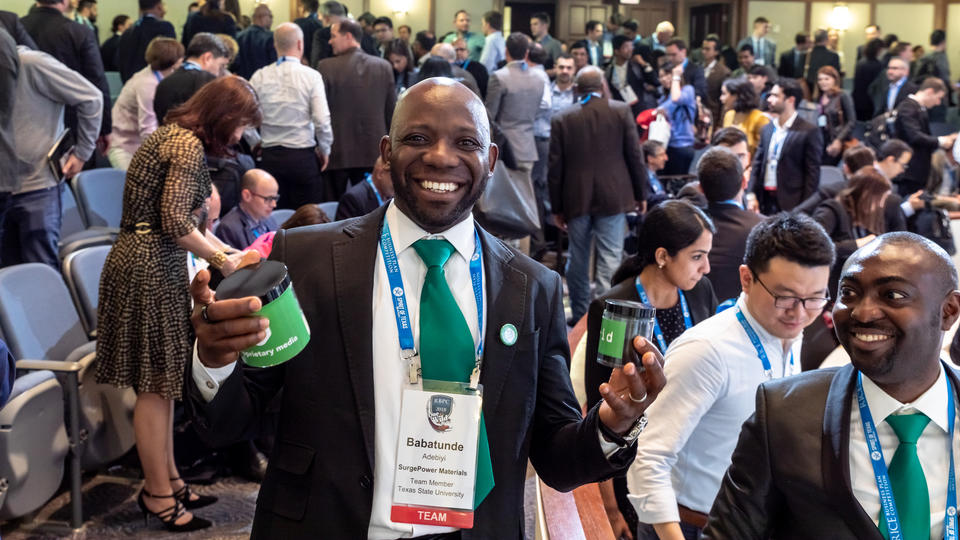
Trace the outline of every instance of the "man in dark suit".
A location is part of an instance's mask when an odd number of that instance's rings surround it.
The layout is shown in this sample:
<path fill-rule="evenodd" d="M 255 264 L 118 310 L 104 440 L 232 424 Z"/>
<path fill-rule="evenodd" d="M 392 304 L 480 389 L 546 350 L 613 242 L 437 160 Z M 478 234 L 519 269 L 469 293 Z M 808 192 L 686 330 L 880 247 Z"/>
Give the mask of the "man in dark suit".
<path fill-rule="evenodd" d="M 871 24 L 864 27 L 865 37 L 864 44 L 858 45 L 857 50 L 856 62 L 858 62 L 864 57 L 864 50 L 867 44 L 874 39 L 878 39 L 882 38 L 880 27 L 875 24 Z"/>
<path fill-rule="evenodd" d="M 782 77 L 798 79 L 803 78 L 803 72 L 807 56 L 811 44 L 808 35 L 804 32 L 798 32 L 795 37 L 795 46 L 781 55 L 779 64 L 777 68 L 778 75 Z"/>
<path fill-rule="evenodd" d="M 121 35 L 117 50 L 115 63 L 118 67 L 122 81 L 125 82 L 129 79 L 138 71 L 146 67 L 145 53 L 150 42 L 156 37 L 163 37 L 176 38 L 176 33 L 172 23 L 163 20 L 165 13 L 165 8 L 162 0 L 139 0 L 141 17 Z"/>
<path fill-rule="evenodd" d="M 703 68 L 687 58 L 687 45 L 682 39 L 674 38 L 669 41 L 666 45 L 665 49 L 667 60 L 675 65 L 683 64 L 683 76 L 686 82 L 694 87 L 695 95 L 705 102 L 707 98 L 707 86 Z"/>
<path fill-rule="evenodd" d="M 32 49 L 37 49 L 36 44 L 16 14 L 8 11 L 0 10 L 0 24 L 10 35 L 14 40 L 16 44 L 26 46 Z"/>
<path fill-rule="evenodd" d="M 755 154 L 751 177 L 751 191 L 755 193 L 763 214 L 771 215 L 781 211 L 789 211 L 812 195 L 818 189 L 823 145 L 819 128 L 797 116 L 796 106 L 803 99 L 803 91 L 795 80 L 782 79 L 771 90 L 767 101 L 770 112 L 778 117 L 764 127 Z"/>
<path fill-rule="evenodd" d="M 958 133 L 939 137 L 932 135 L 927 110 L 941 103 L 946 94 L 946 88 L 941 80 L 932 77 L 925 80 L 918 91 L 907 97 L 896 109 L 896 118 L 894 126 L 895 137 L 907 143 L 914 152 L 907 168 L 896 182 L 901 197 L 907 197 L 916 191 L 926 187 L 930 174 L 931 156 L 938 148 L 951 149 Z"/>
<path fill-rule="evenodd" d="M 473 223 L 471 211 L 493 169 L 499 150 L 490 142 L 483 102 L 462 85 L 449 80 L 431 79 L 409 88 L 398 105 L 391 133 L 379 145 L 397 194 L 392 203 L 364 217 L 321 226 L 277 232 L 271 257 L 286 264 L 314 336 L 299 355 L 278 367 L 263 369 L 238 366 L 238 352 L 266 338 L 266 320 L 250 316 L 260 304 L 256 297 L 214 302 L 206 271 L 193 283 L 198 354 L 187 377 L 186 400 L 202 436 L 213 444 L 239 437 L 257 422 L 267 403 L 282 388 L 277 441 L 259 497 L 252 530 L 252 538 L 390 538 L 432 535 L 454 538 L 518 538 L 522 533 L 523 486 L 529 459 L 542 479 L 561 491 L 611 476 L 631 463 L 643 412 L 664 384 L 661 367 L 650 345 L 638 340 L 644 373 L 629 363 L 600 388 L 605 400 L 583 416 L 570 385 L 560 277 L 508 247 Z M 479 366 L 473 382 L 483 384 L 483 422 L 487 436 L 477 446 L 491 470 L 494 486 L 476 497 L 472 529 L 411 526 L 391 519 L 402 395 L 417 396 L 421 372 L 425 379 L 445 360 L 454 364 L 443 380 L 470 381 L 475 364 Z M 401 362 L 394 294 L 410 299 L 412 345 L 415 359 Z M 444 250 L 450 259 L 427 266 L 431 249 Z M 448 319 L 437 320 L 437 301 L 448 306 Z M 391 277 L 378 251 L 392 253 Z M 476 364 L 476 341 L 482 341 L 482 364 Z M 475 253 L 480 264 L 467 269 Z M 485 286 L 472 288 L 474 278 Z"/>
<path fill-rule="evenodd" d="M 588 310 L 590 299 L 589 265 L 591 240 L 596 240 L 596 275 L 599 295 L 611 286 L 610 281 L 621 260 L 625 225 L 625 213 L 637 209 L 646 198 L 646 173 L 640 152 L 634 117 L 626 104 L 600 97 L 603 85 L 602 73 L 598 68 L 587 66 L 576 77 L 577 94 L 584 97 L 552 118 L 548 181 L 551 205 L 557 226 L 568 232 L 570 240 L 570 259 L 567 277 L 573 321 L 579 320 Z"/>
<path fill-rule="evenodd" d="M 304 37 L 304 49 L 303 58 L 309 61 L 312 57 L 312 49 L 315 32 L 321 29 L 323 25 L 318 18 L 319 0 L 300 0 L 299 4 L 301 12 L 304 15 L 293 22 L 301 27 Z"/>
<path fill-rule="evenodd" d="M 184 53 L 186 57 L 181 67 L 161 81 L 157 86 L 154 101 L 154 109 L 158 122 L 162 125 L 168 111 L 185 102 L 204 85 L 218 77 L 225 68 L 229 60 L 229 53 L 222 41 L 213 34 L 202 32 L 195 35 Z"/>
<path fill-rule="evenodd" d="M 372 172 L 365 175 L 364 180 L 355 184 L 346 191 L 344 195 L 340 198 L 334 220 L 337 221 L 365 215 L 375 210 L 391 200 L 394 195 L 393 186 L 389 174 L 385 169 L 383 160 L 378 157 Z"/>
<path fill-rule="evenodd" d="M 960 313 L 957 271 L 949 256 L 935 244 L 915 234 L 900 232 L 883 235 L 854 253 L 844 267 L 833 312 L 836 334 L 853 363 L 841 368 L 815 370 L 790 379 L 766 382 L 757 390 L 755 414 L 743 425 L 738 444 L 712 509 L 704 538 L 748 540 L 765 538 L 796 539 L 824 538 L 880 540 L 896 529 L 900 538 L 944 538 L 944 510 L 947 506 L 947 465 L 957 450 L 949 408 L 955 407 L 960 380 L 955 370 L 939 360 L 944 332 L 951 328 Z M 945 514 L 955 529 L 957 520 L 951 506 Z M 890 528 L 886 515 L 899 518 Z"/>
<path fill-rule="evenodd" d="M 713 237 L 713 246 L 708 256 L 710 267 L 709 278 L 719 302 L 739 296 L 741 289 L 739 269 L 744 257 L 746 240 L 753 228 L 764 219 L 763 215 L 743 209 L 742 198 L 747 182 L 741 160 L 737 158 L 737 153 L 747 151 L 747 141 L 745 135 L 734 128 L 730 133 L 718 133 L 713 142 L 715 146 L 706 152 L 699 161 L 697 171 L 700 187 L 708 203 L 707 212 L 713 220 L 716 231 Z M 743 140 L 737 140 L 739 135 Z"/>
<path fill-rule="evenodd" d="M 829 36 L 828 31 L 824 29 L 818 29 L 814 34 L 814 45 L 810 53 L 810 57 L 809 64 L 805 73 L 805 78 L 810 88 L 813 89 L 817 88 L 817 73 L 820 68 L 828 65 L 834 67 L 839 73 L 840 67 L 839 55 L 826 47 Z"/>
<path fill-rule="evenodd" d="M 0 25 L 0 237 L 2 239 L 4 216 L 12 204 L 13 193 L 18 191 L 22 183 L 19 173 L 15 145 L 16 141 L 13 120 L 15 110 L 17 82 L 20 70 L 20 62 L 15 40 L 4 27 Z"/>
<path fill-rule="evenodd" d="M 238 50 L 238 55 L 233 66 L 234 73 L 249 80 L 256 71 L 269 64 L 277 61 L 277 54 L 274 44 L 273 34 L 270 30 L 273 18 L 270 8 L 265 4 L 258 4 L 253 13 L 251 26 L 245 29 L 237 36 Z"/>
<path fill-rule="evenodd" d="M 753 23 L 753 30 L 751 34 L 740 41 L 737 45 L 737 50 L 742 50 L 742 46 L 746 44 L 751 45 L 755 55 L 755 63 L 775 69 L 776 53 L 776 44 L 765 36 L 768 34 L 770 23 L 765 17 L 757 17 Z"/>
<path fill-rule="evenodd" d="M 38 49 L 51 55 L 71 69 L 78 72 L 102 92 L 103 100 L 103 112 L 98 146 L 103 148 L 107 145 L 112 127 L 110 93 L 101 58 L 97 41 L 92 31 L 83 25 L 68 19 L 62 14 L 68 10 L 71 0 L 37 0 L 36 5 L 30 9 L 29 14 L 21 19 L 22 24 L 36 43 Z M 74 107 L 68 107 L 65 114 L 65 123 L 66 127 L 76 130 L 78 126 L 77 112 Z"/>
<path fill-rule="evenodd" d="M 723 83 L 730 73 L 730 69 L 726 65 L 720 55 L 720 38 L 715 34 L 710 34 L 705 37 L 701 47 L 701 53 L 703 57 L 703 66 L 707 89 L 707 97 L 704 103 L 710 110 L 713 116 L 714 125 L 721 124 L 721 104 L 719 100 Z"/>
<path fill-rule="evenodd" d="M 311 48 L 310 65 L 316 67 L 319 61 L 337 54 L 333 49 L 330 43 L 333 25 L 348 18 L 345 4 L 333 0 L 322 3 L 323 27 L 314 33 L 313 42 Z M 361 35 L 358 39 L 359 46 L 365 53 L 376 56 L 380 56 L 375 39 L 365 32 L 361 31 Z"/>
<path fill-rule="evenodd" d="M 331 114 L 334 137 L 327 173 L 325 200 L 339 200 L 348 187 L 362 180 L 365 174 L 371 171 L 377 156 L 377 141 L 388 132 L 396 100 L 392 66 L 388 61 L 364 53 L 360 48 L 360 39 L 364 33 L 358 24 L 345 18 L 331 27 L 331 45 L 335 56 L 320 61 L 316 67 L 323 77 L 328 105 L 331 111 L 349 111 L 349 114 Z"/>
<path fill-rule="evenodd" d="M 910 66 L 908 62 L 899 57 L 892 57 L 888 62 L 885 72 L 885 77 L 879 77 L 870 85 L 869 90 L 874 102 L 874 117 L 895 109 L 910 95 L 917 91 L 918 86 L 909 79 Z"/>
<path fill-rule="evenodd" d="M 605 75 L 612 99 L 627 103 L 630 107 L 634 117 L 644 110 L 656 107 L 656 94 L 647 90 L 647 85 L 654 87 L 659 84 L 655 70 L 648 64 L 642 65 L 634 60 L 634 43 L 626 36 L 613 36 L 613 57 L 605 68 Z"/>

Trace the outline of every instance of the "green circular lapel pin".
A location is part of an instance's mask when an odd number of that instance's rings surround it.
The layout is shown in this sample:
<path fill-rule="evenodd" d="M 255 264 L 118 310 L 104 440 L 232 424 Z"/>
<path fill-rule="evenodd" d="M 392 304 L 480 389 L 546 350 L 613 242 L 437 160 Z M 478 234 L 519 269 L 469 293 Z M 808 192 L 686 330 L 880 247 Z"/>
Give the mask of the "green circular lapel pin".
<path fill-rule="evenodd" d="M 518 332 L 516 328 L 513 324 L 508 324 L 503 325 L 500 330 L 500 339 L 503 344 L 507 346 L 512 346 L 516 343 L 518 336 Z"/>

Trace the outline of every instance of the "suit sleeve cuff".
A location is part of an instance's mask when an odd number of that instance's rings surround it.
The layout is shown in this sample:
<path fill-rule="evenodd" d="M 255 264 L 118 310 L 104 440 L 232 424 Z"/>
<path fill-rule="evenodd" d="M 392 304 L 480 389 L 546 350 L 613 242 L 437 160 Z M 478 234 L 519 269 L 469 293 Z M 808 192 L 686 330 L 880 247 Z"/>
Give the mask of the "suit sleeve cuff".
<path fill-rule="evenodd" d="M 601 450 L 606 458 L 608 459 L 618 452 L 629 447 L 629 445 L 622 446 L 614 442 L 607 441 L 603 436 L 599 426 L 597 428 L 597 435 L 599 439 Z"/>
<path fill-rule="evenodd" d="M 236 361 L 220 368 L 209 368 L 205 366 L 200 362 L 197 350 L 197 346 L 195 341 L 193 349 L 193 354 L 191 375 L 196 386 L 202 398 L 208 403 L 213 400 L 219 390 L 220 386 L 233 372 L 236 367 Z"/>

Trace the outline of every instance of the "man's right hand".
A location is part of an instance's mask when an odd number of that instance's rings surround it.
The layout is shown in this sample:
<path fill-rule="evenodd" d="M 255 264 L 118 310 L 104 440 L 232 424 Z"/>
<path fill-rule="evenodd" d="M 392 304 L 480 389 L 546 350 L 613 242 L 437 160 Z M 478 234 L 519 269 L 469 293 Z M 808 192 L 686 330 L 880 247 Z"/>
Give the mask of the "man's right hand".
<path fill-rule="evenodd" d="M 203 365 L 209 368 L 220 368 L 238 360 L 239 352 L 252 346 L 264 339 L 269 322 L 266 318 L 250 316 L 261 308 L 261 301 L 255 297 L 215 301 L 214 292 L 209 288 L 210 274 L 208 270 L 202 270 L 196 275 L 189 289 L 194 302 L 194 308 L 191 319 L 197 338 L 197 347 L 199 359 Z M 207 320 L 203 319 L 203 309 L 205 305 Z"/>
<path fill-rule="evenodd" d="M 562 214 L 558 214 L 554 213 L 553 215 L 554 223 L 561 231 L 567 232 L 567 227 L 565 218 Z"/>

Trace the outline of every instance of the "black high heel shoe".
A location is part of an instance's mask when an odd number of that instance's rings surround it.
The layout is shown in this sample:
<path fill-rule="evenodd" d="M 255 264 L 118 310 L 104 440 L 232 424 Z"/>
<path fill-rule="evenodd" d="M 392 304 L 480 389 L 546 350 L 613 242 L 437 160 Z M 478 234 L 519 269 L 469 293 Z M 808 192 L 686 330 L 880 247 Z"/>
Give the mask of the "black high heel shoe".
<path fill-rule="evenodd" d="M 145 525 L 148 521 L 148 516 L 152 515 L 161 521 L 167 530 L 173 532 L 187 532 L 199 530 L 207 528 L 211 526 L 211 522 L 202 518 L 195 516 L 188 522 L 181 524 L 175 523 L 186 511 L 184 505 L 173 495 L 160 496 L 151 494 L 142 488 L 137 499 L 138 505 L 142 512 L 144 517 Z M 174 499 L 174 505 L 158 512 L 151 511 L 144 503 L 144 495 L 156 499 Z"/>
<path fill-rule="evenodd" d="M 190 510 L 205 507 L 215 503 L 219 499 L 215 496 L 210 496 L 199 494 L 194 494 L 190 489 L 188 484 L 184 481 L 184 485 L 179 489 L 173 492 L 173 496 L 181 502 L 186 509 Z M 170 478 L 170 482 L 181 480 L 181 478 Z M 197 499 L 191 500 L 191 495 L 197 495 Z"/>

